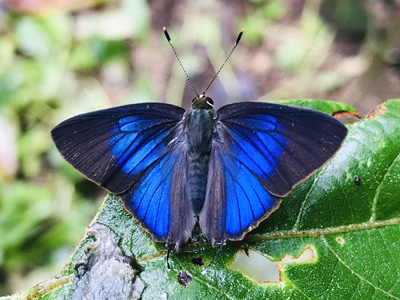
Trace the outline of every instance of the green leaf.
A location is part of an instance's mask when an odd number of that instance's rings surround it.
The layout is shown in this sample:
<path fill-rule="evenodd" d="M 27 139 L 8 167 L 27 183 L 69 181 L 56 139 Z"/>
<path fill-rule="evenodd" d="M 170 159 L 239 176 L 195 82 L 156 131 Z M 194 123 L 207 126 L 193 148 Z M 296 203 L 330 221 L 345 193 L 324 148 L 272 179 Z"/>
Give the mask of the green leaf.
<path fill-rule="evenodd" d="M 346 104 L 327 100 L 313 99 L 291 99 L 289 100 L 271 101 L 274 103 L 289 105 L 305 108 L 317 110 L 321 111 L 327 114 L 333 115 L 335 112 L 346 111 L 352 113 L 356 112 L 354 108 Z"/>
<path fill-rule="evenodd" d="M 206 243 L 196 229 L 191 243 L 179 253 L 170 253 L 171 270 L 167 270 L 165 245 L 153 243 L 151 238 L 125 210 L 118 197 L 111 195 L 107 197 L 91 225 L 96 224 L 106 226 L 119 238 L 118 246 L 126 256 L 134 257 L 144 269 L 133 277 L 145 285 L 140 291 L 142 299 L 350 299 L 400 299 L 399 266 L 400 262 L 400 150 L 400 100 L 390 100 L 368 116 L 356 123 L 348 125 L 349 134 L 338 154 L 318 172 L 299 185 L 290 195 L 283 200 L 280 208 L 240 242 L 228 242 L 215 262 L 202 274 L 204 267 L 193 264 L 191 259 L 200 258 L 207 265 L 219 250 Z M 296 258 L 306 251 L 311 252 L 311 257 L 300 262 L 280 263 L 280 282 L 260 283 L 233 267 L 232 262 L 241 249 L 256 251 L 272 261 L 280 261 L 286 254 Z M 85 235 L 60 276 L 50 281 L 47 289 L 40 287 L 46 293 L 40 293 L 38 287 L 30 289 L 30 296 L 34 298 L 53 299 L 68 294 L 73 285 L 73 279 L 78 266 L 84 263 L 94 236 Z M 290 100 L 288 104 L 316 108 L 329 113 L 339 110 L 355 111 L 348 106 L 328 101 Z M 192 278 L 185 287 L 177 281 L 180 270 L 189 272 Z M 359 185 L 353 180 L 356 175 L 362 180 Z"/>

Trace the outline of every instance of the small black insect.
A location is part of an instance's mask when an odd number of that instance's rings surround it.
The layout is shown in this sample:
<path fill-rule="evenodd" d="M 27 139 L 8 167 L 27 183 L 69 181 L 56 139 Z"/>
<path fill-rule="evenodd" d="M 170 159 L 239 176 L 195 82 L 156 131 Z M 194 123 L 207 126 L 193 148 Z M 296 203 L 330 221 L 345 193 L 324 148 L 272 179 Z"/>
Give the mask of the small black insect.
<path fill-rule="evenodd" d="M 357 175 L 354 176 L 354 181 L 357 186 L 359 186 L 361 184 L 361 180 L 359 176 Z"/>

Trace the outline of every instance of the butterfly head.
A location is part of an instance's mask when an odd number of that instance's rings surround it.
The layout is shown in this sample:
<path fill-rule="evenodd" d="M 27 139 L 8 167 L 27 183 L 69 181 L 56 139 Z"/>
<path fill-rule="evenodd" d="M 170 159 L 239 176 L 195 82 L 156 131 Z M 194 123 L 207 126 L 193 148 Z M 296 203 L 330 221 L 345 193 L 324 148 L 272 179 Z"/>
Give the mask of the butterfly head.
<path fill-rule="evenodd" d="M 203 94 L 192 99 L 192 109 L 197 109 L 195 108 L 204 109 L 212 109 L 214 105 L 214 101 L 209 97 L 207 97 Z"/>

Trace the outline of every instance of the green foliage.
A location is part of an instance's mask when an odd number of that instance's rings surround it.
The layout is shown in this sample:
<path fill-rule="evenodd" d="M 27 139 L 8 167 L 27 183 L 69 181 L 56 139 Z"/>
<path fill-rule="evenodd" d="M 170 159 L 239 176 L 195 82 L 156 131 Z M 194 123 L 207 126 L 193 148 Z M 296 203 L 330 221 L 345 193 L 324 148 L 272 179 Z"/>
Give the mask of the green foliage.
<path fill-rule="evenodd" d="M 46 279 L 59 271 L 93 215 L 104 192 L 84 178 L 64 161 L 56 151 L 49 134 L 55 125 L 69 117 L 85 112 L 133 102 L 163 101 L 188 107 L 193 94 L 162 33 L 161 26 L 167 26 L 179 54 L 196 87 L 200 89 L 205 87 L 226 56 L 238 31 L 244 27 L 245 33 L 238 48 L 209 91 L 218 105 L 263 96 L 264 100 L 287 98 L 310 97 L 341 99 L 356 105 L 360 114 L 369 111 L 379 100 L 397 96 L 399 83 L 394 69 L 383 69 L 398 65 L 397 29 L 394 3 L 386 1 L 386 6 L 370 6 L 367 14 L 362 1 L 323 1 L 321 7 L 314 1 L 270 1 L 251 0 L 229 4 L 215 1 L 196 2 L 128 0 L 112 1 L 84 1 L 76 6 L 75 1 L 49 1 L 48 6 L 57 5 L 53 9 L 41 6 L 42 1 L 29 1 L 32 14 L 20 9 L 27 1 L 2 1 L 0 17 L 0 226 L 0 295 L 8 294 Z M 376 206 L 376 217 L 397 216 L 396 203 L 391 202 L 391 181 L 396 180 L 397 165 L 393 165 L 377 193 L 382 200 Z M 160 245 L 148 246 L 150 239 L 143 231 L 129 227 L 134 238 L 141 237 L 148 243 L 129 247 L 142 250 L 134 252 L 121 243 L 125 252 L 148 258 L 151 251 L 162 260 L 165 255 Z M 324 101 L 296 101 L 297 104 L 325 110 Z M 285 215 L 285 201 L 275 215 L 290 219 L 297 213 L 294 207 Z M 274 215 L 259 228 L 273 229 L 276 223 Z M 357 190 L 360 194 L 369 175 L 359 171 L 361 183 Z M 327 112 L 350 109 L 345 106 L 331 103 Z M 386 54 L 384 65 L 375 59 L 376 52 Z M 355 37 L 356 42 L 347 40 L 345 46 L 341 41 L 341 32 L 348 37 Z M 350 57 L 340 52 L 350 44 L 352 51 Z M 374 11 L 374 7 L 387 9 L 386 18 L 374 20 L 375 16 L 385 17 L 385 11 Z M 304 204 L 304 211 L 314 211 L 313 203 Z M 60 297 L 65 289 L 59 288 L 59 294 L 44 297 Z M 197 244 L 185 251 L 198 251 Z M 135 226 L 127 219 L 126 226 Z M 164 271 L 164 262 L 159 263 Z"/>
<path fill-rule="evenodd" d="M 240 242 L 229 242 L 213 265 L 203 274 L 204 267 L 194 265 L 191 260 L 200 256 L 207 266 L 218 249 L 213 248 L 196 233 L 194 237 L 194 242 L 170 257 L 171 271 L 166 268 L 166 250 L 162 244 L 154 244 L 150 237 L 124 209 L 117 196 L 108 195 L 93 222 L 108 226 L 120 239 L 119 245 L 125 255 L 134 256 L 144 269 L 139 276 L 146 286 L 142 293 L 143 299 L 155 299 L 166 295 L 168 299 L 190 299 L 194 298 L 215 299 L 292 299 L 389 299 L 400 297 L 399 272 L 394 266 L 400 265 L 398 253 L 400 249 L 399 241 L 400 199 L 399 190 L 400 152 L 397 146 L 400 142 L 400 100 L 390 100 L 367 118 L 348 126 L 349 134 L 337 155 L 318 172 L 302 183 L 283 201 L 279 209 Z M 302 262 L 282 264 L 280 283 L 259 283 L 229 266 L 239 249 L 251 249 L 274 261 L 278 261 L 285 255 L 297 257 L 307 249 L 311 249 L 313 254 L 310 259 Z M 71 287 L 71 277 L 83 254 L 84 244 L 92 237 L 86 237 L 79 246 L 58 281 L 65 282 L 45 296 L 51 298 L 68 292 Z M 286 100 L 286 104 L 316 108 L 329 114 L 339 109 L 354 111 L 351 107 L 338 103 L 315 100 Z M 178 272 L 187 270 L 194 278 L 185 288 L 177 282 Z M 358 186 L 353 180 L 356 174 L 362 179 Z"/>
<path fill-rule="evenodd" d="M 0 295 L 14 291 L 7 284 L 3 286 L 5 278 L 17 278 L 18 274 L 29 274 L 38 265 L 44 268 L 37 273 L 49 273 L 41 277 L 32 273 L 33 281 L 44 280 L 59 270 L 78 240 L 98 205 L 87 198 L 95 198 L 100 190 L 93 184 L 89 183 L 65 163 L 54 148 L 50 135 L 51 129 L 67 115 L 75 114 L 76 103 L 90 107 L 89 109 L 100 109 L 105 102 L 104 92 L 92 77 L 103 69 L 123 65 L 126 70 L 129 51 L 126 41 L 92 36 L 82 40 L 74 40 L 72 18 L 69 14 L 62 13 L 42 16 L 28 16 L 8 14 L 2 17 L 0 47 L 0 121 L 7 126 L 1 125 L 0 132 L 3 146 L 0 153 L 0 233 L 2 238 L 0 242 Z M 62 172 L 56 173 L 56 168 L 60 168 Z"/>

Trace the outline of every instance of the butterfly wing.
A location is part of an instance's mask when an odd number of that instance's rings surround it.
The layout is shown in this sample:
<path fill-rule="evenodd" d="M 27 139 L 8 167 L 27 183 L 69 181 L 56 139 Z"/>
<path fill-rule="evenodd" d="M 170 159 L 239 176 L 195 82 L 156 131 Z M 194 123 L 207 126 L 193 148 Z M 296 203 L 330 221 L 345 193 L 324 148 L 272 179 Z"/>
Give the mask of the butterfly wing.
<path fill-rule="evenodd" d="M 64 121 L 52 130 L 52 137 L 60 153 L 69 163 L 86 177 L 115 194 L 121 197 L 125 207 L 153 236 L 154 240 L 162 242 L 175 243 L 186 241 L 193 227 L 193 213 L 189 202 L 185 182 L 186 174 L 186 153 L 183 144 L 183 125 L 182 120 L 184 109 L 172 105 L 156 103 L 146 103 L 123 106 L 80 115 Z"/>
<path fill-rule="evenodd" d="M 132 184 L 140 178 L 147 168 L 155 162 L 166 152 L 168 144 L 179 136 L 183 130 L 181 122 L 184 112 L 182 108 L 170 105 L 157 103 L 146 103 L 129 105 L 78 115 L 63 122 L 54 128 L 51 133 L 56 146 L 63 158 L 86 177 L 115 194 L 119 194 L 129 189 Z"/>
<path fill-rule="evenodd" d="M 186 148 L 183 141 L 179 141 L 170 147 L 170 148 L 154 165 L 147 169 L 141 178 L 128 190 L 120 195 L 127 210 L 132 213 L 135 218 L 140 221 L 143 227 L 152 233 L 153 240 L 159 242 L 165 242 L 169 245 L 175 245 L 176 251 L 184 244 L 188 242 L 196 219 L 193 210 L 189 197 L 188 188 L 186 178 Z"/>
<path fill-rule="evenodd" d="M 279 206 L 280 198 L 287 195 L 295 185 L 306 178 L 332 157 L 341 145 L 347 133 L 346 127 L 330 116 L 314 110 L 303 109 L 277 104 L 249 102 L 250 103 L 238 103 L 222 107 L 217 113 L 216 134 L 212 147 L 205 204 L 200 215 L 200 225 L 203 232 L 211 242 L 222 243 L 226 240 L 239 240 L 243 238 L 244 234 L 257 226 L 259 222 L 265 218 Z"/>

